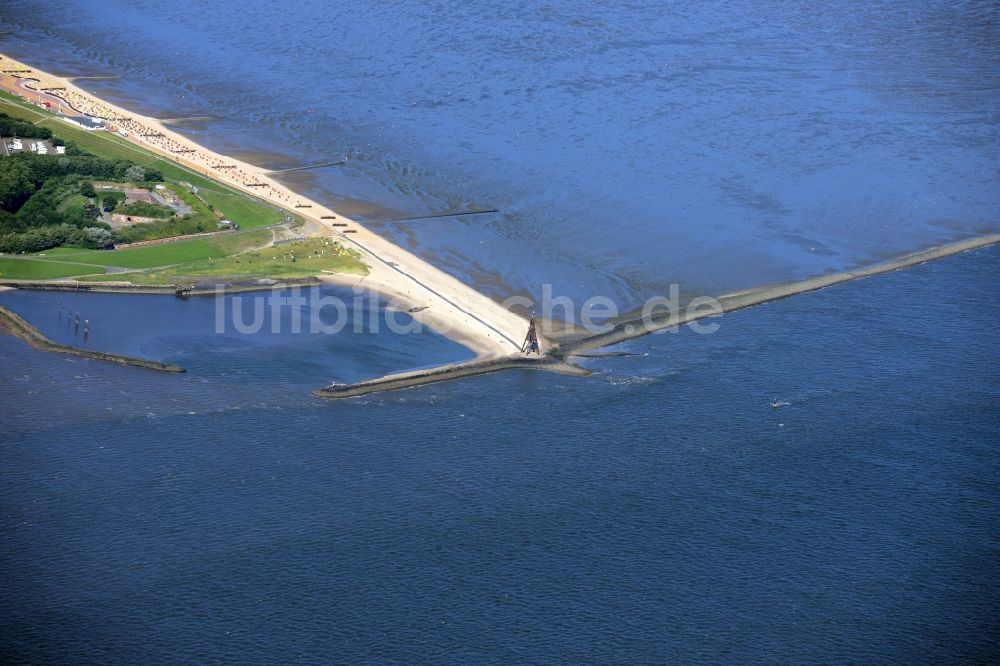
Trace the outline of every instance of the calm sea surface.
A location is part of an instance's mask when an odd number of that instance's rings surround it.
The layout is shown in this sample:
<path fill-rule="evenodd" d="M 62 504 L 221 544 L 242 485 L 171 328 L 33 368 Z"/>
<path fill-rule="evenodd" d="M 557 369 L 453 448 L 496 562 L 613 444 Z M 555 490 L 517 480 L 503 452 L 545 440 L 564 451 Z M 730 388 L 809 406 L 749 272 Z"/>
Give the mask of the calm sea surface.
<path fill-rule="evenodd" d="M 11 31 L 0 45 L 32 63 L 64 73 L 119 76 L 111 81 L 81 80 L 82 86 L 159 117 L 219 115 L 222 119 L 180 127 L 215 148 L 279 167 L 350 157 L 346 166 L 301 173 L 292 183 L 348 211 L 374 219 L 490 207 L 502 214 L 382 225 L 393 237 L 500 297 L 516 291 L 538 296 L 545 281 L 571 297 L 607 294 L 626 308 L 678 281 L 689 291 L 714 292 L 810 275 L 1000 227 L 1000 8 L 992 2 L 708 3 L 441 0 L 436 2 L 293 2 L 161 0 L 7 0 L 0 9 L 0 27 Z"/>
<path fill-rule="evenodd" d="M 547 662 L 920 661 L 990 660 L 1000 656 L 995 622 L 1000 613 L 1000 458 L 1000 366 L 996 363 L 1000 250 L 992 248 L 727 315 L 715 335 L 663 334 L 626 344 L 638 356 L 592 362 L 589 379 L 518 371 L 343 402 L 321 402 L 308 394 L 338 374 L 349 380 L 363 361 L 374 373 L 459 357 L 462 351 L 435 336 L 341 335 L 329 339 L 264 333 L 249 339 L 215 335 L 211 302 L 163 300 L 156 310 L 179 318 L 140 326 L 141 337 L 125 334 L 122 350 L 187 365 L 187 375 L 160 374 L 32 351 L 16 338 L 0 337 L 0 389 L 4 426 L 0 449 L 0 607 L 4 654 L 33 661 L 198 662 L 231 658 L 255 661 Z M 135 331 L 135 296 L 101 296 L 88 305 L 94 330 Z M 7 293 L 0 300 L 50 331 L 73 337 L 57 319 L 59 294 Z M 771 410 L 774 397 L 792 404 Z"/>
<path fill-rule="evenodd" d="M 1000 608 L 1000 364 L 996 361 L 1000 249 L 987 249 L 727 315 L 717 333 L 654 335 L 620 347 L 636 356 L 589 361 L 589 379 L 518 371 L 342 402 L 317 401 L 309 392 L 328 383 L 467 358 L 466 350 L 432 333 L 299 334 L 215 332 L 215 302 L 139 296 L 0 292 L 0 300 L 59 341 L 82 344 L 60 307 L 91 320 L 87 346 L 179 363 L 189 372 L 172 376 L 35 351 L 0 334 L 0 655 L 6 662 L 262 662 L 553 663 L 998 661 Z M 203 143 L 275 167 L 350 156 L 347 166 L 310 172 L 292 184 L 370 220 L 493 206 L 500 214 L 379 225 L 394 238 L 499 298 L 515 292 L 613 296 L 624 309 L 678 281 L 687 290 L 713 292 L 812 275 L 997 228 L 1000 199 L 1000 20 L 994 3 L 716 3 L 256 2 L 11 0 L 0 5 L 1 49 L 62 74 L 120 76 L 83 86 L 157 117 L 216 116 L 179 125 Z M 351 313 L 366 320 L 380 305 L 365 302 Z"/>

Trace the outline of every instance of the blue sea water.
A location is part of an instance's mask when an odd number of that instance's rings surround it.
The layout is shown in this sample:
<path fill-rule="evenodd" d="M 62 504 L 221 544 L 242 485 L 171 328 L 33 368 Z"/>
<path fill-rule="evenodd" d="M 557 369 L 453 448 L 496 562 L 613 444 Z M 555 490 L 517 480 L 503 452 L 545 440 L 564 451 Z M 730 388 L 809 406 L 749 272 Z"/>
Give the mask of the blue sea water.
<path fill-rule="evenodd" d="M 212 309 L 197 306 L 171 329 L 147 329 L 148 338 L 126 347 L 191 366 L 188 375 L 167 375 L 31 351 L 22 341 L 0 336 L 0 627 L 5 662 L 202 663 L 215 660 L 344 663 L 989 662 L 1000 656 L 1000 366 L 996 363 L 1000 250 L 982 250 L 727 315 L 713 335 L 685 330 L 626 343 L 637 356 L 591 361 L 588 379 L 518 371 L 335 403 L 310 397 L 322 373 L 360 355 L 408 363 L 413 349 L 449 351 L 427 333 L 428 340 L 347 334 L 323 352 L 304 338 L 303 355 L 270 351 L 290 341 L 265 332 L 255 346 L 196 333 L 213 329 Z M 39 294 L 3 294 L 3 304 L 38 318 Z M 103 296 L 117 305 L 122 329 L 131 328 L 129 296 Z M 95 305 L 108 327 L 112 304 Z"/>
<path fill-rule="evenodd" d="M 210 114 L 224 119 L 181 129 L 216 148 L 284 166 L 348 156 L 347 166 L 301 173 L 292 183 L 346 210 L 374 218 L 483 207 L 500 207 L 502 214 L 383 225 L 386 233 L 501 298 L 515 292 L 539 296 L 544 282 L 577 299 L 604 293 L 627 309 L 677 281 L 689 292 L 714 292 L 813 275 L 997 228 L 1000 205 L 1000 92 L 1000 9 L 993 2 L 565 2 L 546 0 L 499 4 L 482 0 L 288 3 L 184 0 L 7 0 L 0 12 L 4 48 L 30 62 L 68 74 L 111 74 L 117 81 L 80 81 L 84 87 L 160 117 Z"/>
<path fill-rule="evenodd" d="M 386 316 L 386 303 L 370 293 L 332 287 L 308 287 L 234 295 L 180 299 L 159 296 L 37 291 L 0 291 L 0 305 L 8 306 L 56 343 L 179 364 L 196 375 L 221 373 L 228 377 L 243 375 L 250 382 L 273 376 L 275 368 L 287 365 L 285 375 L 295 377 L 297 389 L 305 383 L 353 382 L 391 372 L 471 360 L 475 355 L 460 345 L 438 335 L 427 334 L 408 314 L 395 311 Z"/>
<path fill-rule="evenodd" d="M 309 395 L 323 384 L 466 358 L 467 352 L 439 336 L 393 334 L 216 334 L 213 300 L 0 292 L 0 301 L 63 343 L 83 342 L 59 311 L 60 303 L 92 321 L 87 346 L 179 363 L 190 372 L 166 375 L 35 351 L 0 334 L 0 655 L 14 662 L 602 662 L 990 662 L 998 659 L 1000 367 L 997 363 L 998 249 L 987 249 L 726 315 L 718 332 L 653 335 L 621 346 L 636 356 L 588 361 L 589 379 L 518 371 L 330 404 Z M 994 3 L 664 3 L 308 2 L 8 0 L 0 6 L 1 49 L 60 74 L 120 76 L 81 84 L 130 108 L 161 117 L 220 115 L 180 127 L 212 147 L 280 167 L 346 154 L 350 164 L 297 176 L 293 184 L 356 215 L 374 219 L 492 205 L 501 214 L 374 226 L 496 297 L 553 289 L 577 298 L 606 293 L 626 308 L 678 281 L 686 292 L 714 292 L 813 275 L 998 228 L 998 11 Z M 367 301 L 353 315 L 383 311 Z"/>

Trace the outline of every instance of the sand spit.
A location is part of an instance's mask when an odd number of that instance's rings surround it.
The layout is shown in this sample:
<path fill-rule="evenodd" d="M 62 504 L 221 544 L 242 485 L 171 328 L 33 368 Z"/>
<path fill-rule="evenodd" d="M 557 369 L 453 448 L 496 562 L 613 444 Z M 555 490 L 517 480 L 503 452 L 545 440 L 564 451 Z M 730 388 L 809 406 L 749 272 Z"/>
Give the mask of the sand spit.
<path fill-rule="evenodd" d="M 316 223 L 322 234 L 335 237 L 344 245 L 358 251 L 370 269 L 366 284 L 387 296 L 408 303 L 415 319 L 469 347 L 481 358 L 499 357 L 518 352 L 528 329 L 528 321 L 445 272 L 369 230 L 357 222 L 291 190 L 272 176 L 268 170 L 212 151 L 171 129 L 163 121 L 126 110 L 88 93 L 66 78 L 52 75 L 3 54 L 0 58 L 0 69 L 6 72 L 5 87 L 32 100 L 50 101 L 67 115 L 85 115 L 106 120 L 109 126 L 123 132 L 127 141 L 164 157 L 193 171 Z"/>
<path fill-rule="evenodd" d="M 180 366 L 104 352 L 82 349 L 53 342 L 25 320 L 5 307 L 0 306 L 0 326 L 15 336 L 25 341 L 33 348 L 40 351 L 64 353 L 91 359 L 112 362 L 130 366 L 174 373 L 181 373 L 186 371 Z"/>

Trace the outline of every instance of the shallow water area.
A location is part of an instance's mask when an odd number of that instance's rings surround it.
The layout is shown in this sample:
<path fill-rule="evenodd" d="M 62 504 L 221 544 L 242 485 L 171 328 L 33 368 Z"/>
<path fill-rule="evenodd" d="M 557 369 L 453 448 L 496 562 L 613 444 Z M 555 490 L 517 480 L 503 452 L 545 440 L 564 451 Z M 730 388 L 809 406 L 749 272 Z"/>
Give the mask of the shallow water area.
<path fill-rule="evenodd" d="M 3 653 L 37 660 L 114 656 L 131 661 L 220 659 L 249 652 L 276 660 L 292 651 L 311 662 L 335 653 L 353 661 L 389 659 L 425 663 L 536 659 L 552 662 L 674 660 L 848 661 L 866 659 L 992 660 L 1000 651 L 989 624 L 1000 608 L 997 548 L 1000 371 L 995 356 L 999 249 L 989 248 L 726 315 L 718 332 L 703 337 L 687 329 L 632 341 L 620 347 L 636 356 L 586 360 L 591 378 L 514 371 L 347 401 L 318 401 L 307 392 L 344 363 L 391 369 L 416 362 L 414 340 L 349 335 L 350 350 L 329 350 L 327 340 L 265 346 L 190 332 L 124 346 L 186 363 L 190 373 L 172 376 L 33 351 L 19 340 L 0 335 L 0 401 L 5 405 L 0 490 L 7 576 L 1 589 Z M 34 293 L 21 311 L 51 318 L 55 301 Z M 446 351 L 426 338 L 421 362 Z M 174 308 L 205 308 L 193 299 Z"/>
<path fill-rule="evenodd" d="M 408 215 L 483 207 L 501 209 L 500 215 L 385 226 L 383 232 L 500 298 L 514 292 L 538 295 L 546 282 L 575 300 L 603 293 L 626 309 L 678 282 L 689 292 L 712 293 L 807 277 L 998 228 L 997 86 L 998 10 L 990 4 L 877 3 L 827 8 L 726 6 L 531 2 L 499 11 L 487 3 L 454 3 L 438 11 L 419 3 L 296 5 L 175 4 L 106 2 L 99 17 L 74 0 L 40 3 L 10 2 L 0 14 L 0 26 L 13 30 L 3 47 L 33 63 L 119 75 L 119 80 L 89 82 L 126 107 L 137 104 L 159 116 L 210 115 L 223 118 L 192 134 L 216 150 L 236 149 L 350 159 L 345 166 L 309 172 L 308 192 L 363 215 L 366 202 Z M 98 37 L 109 26 L 120 26 L 112 42 Z M 70 13 L 79 19 L 71 28 L 57 18 Z"/>
<path fill-rule="evenodd" d="M 20 340 L 0 334 L 0 655 L 12 662 L 306 661 L 458 663 L 998 662 L 1000 606 L 999 305 L 1000 247 L 991 247 L 727 314 L 711 336 L 683 329 L 619 344 L 630 356 L 583 359 L 589 378 L 518 370 L 343 401 L 321 401 L 309 393 L 325 384 L 469 358 L 468 351 L 435 334 L 294 334 L 284 314 L 275 333 L 217 332 L 214 299 L 0 292 L 0 300 L 59 342 L 81 343 L 58 304 L 89 317 L 93 347 L 179 363 L 188 373 L 169 375 L 32 350 Z M 833 271 L 998 228 L 998 11 L 996 5 L 881 2 L 844 5 L 526 2 L 363 3 L 105 2 L 12 0 L 0 7 L 1 48 L 42 68 L 120 77 L 93 84 L 117 103 L 161 117 L 220 116 L 183 131 L 212 147 L 282 164 L 297 156 L 349 156 L 349 164 L 292 177 L 306 192 L 366 217 L 496 206 L 500 215 L 382 224 L 382 232 L 499 299 L 512 293 L 613 296 L 623 310 L 679 281 L 685 294 L 728 291 Z M 367 300 L 350 312 L 381 315 L 384 305 Z M 264 294 L 244 296 L 246 322 Z"/>
<path fill-rule="evenodd" d="M 303 395 L 332 382 L 347 383 L 395 372 L 466 360 L 474 355 L 456 343 L 414 324 L 406 313 L 392 312 L 390 321 L 381 299 L 342 288 L 326 287 L 244 293 L 222 297 L 195 297 L 179 299 L 169 296 L 31 291 L 0 291 L 0 303 L 28 320 L 53 342 L 177 364 L 188 370 L 185 375 L 155 380 L 160 390 L 185 394 L 193 385 L 226 385 L 220 397 L 234 390 L 242 396 L 257 394 L 278 401 L 300 401 Z M 75 373 L 91 371 L 96 363 L 57 355 Z M 84 321 L 89 322 L 89 334 L 84 335 Z M 126 371 L 122 376 L 130 384 L 133 380 Z M 271 387 L 261 393 L 261 385 Z"/>

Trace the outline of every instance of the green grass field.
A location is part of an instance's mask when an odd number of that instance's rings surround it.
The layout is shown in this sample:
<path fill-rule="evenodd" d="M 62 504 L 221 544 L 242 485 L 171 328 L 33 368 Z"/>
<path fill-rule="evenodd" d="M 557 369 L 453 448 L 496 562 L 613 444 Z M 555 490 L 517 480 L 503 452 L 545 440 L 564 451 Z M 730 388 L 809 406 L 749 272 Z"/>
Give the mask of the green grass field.
<path fill-rule="evenodd" d="M 241 229 L 253 229 L 278 224 L 284 221 L 284 213 L 280 211 L 255 202 L 243 195 L 233 193 L 210 187 L 201 187 L 198 194 L 211 204 L 228 218 L 239 224 Z"/>
<path fill-rule="evenodd" d="M 138 285 L 172 285 L 197 282 L 200 278 L 213 277 L 236 280 L 260 277 L 268 277 L 289 279 L 307 277 L 329 273 L 363 275 L 367 272 L 367 268 L 354 253 L 323 239 L 308 239 L 276 247 L 270 247 L 233 256 L 192 262 L 158 271 L 138 272 L 110 275 L 93 275 L 81 277 L 81 281 L 126 281 Z"/>
<path fill-rule="evenodd" d="M 119 282 L 133 284 L 131 285 L 172 286 L 181 282 L 175 277 L 168 278 L 158 273 L 136 272 L 102 275 L 91 275 L 76 277 L 75 280 L 82 282 Z"/>
<path fill-rule="evenodd" d="M 219 235 L 205 241 L 217 248 L 220 252 L 219 256 L 227 256 L 254 249 L 259 249 L 270 244 L 272 237 L 271 231 L 267 229 L 259 229 L 251 231 Z"/>
<path fill-rule="evenodd" d="M 253 277 L 305 277 L 326 272 L 364 274 L 367 270 L 360 258 L 336 245 L 329 239 L 310 239 L 271 248 L 271 230 L 263 228 L 284 222 L 285 212 L 169 161 L 106 132 L 89 132 L 76 127 L 7 93 L 0 91 L 0 111 L 29 121 L 43 123 L 60 137 L 102 157 L 127 159 L 146 167 L 159 170 L 181 198 L 197 209 L 205 207 L 195 196 L 177 183 L 184 181 L 198 187 L 198 196 L 240 226 L 240 232 L 206 238 L 179 240 L 167 243 L 109 251 L 61 247 L 21 258 L 0 258 L 0 278 L 41 279 L 76 277 L 87 280 L 124 280 L 139 284 L 174 284 L 186 277 L 217 276 L 238 278 Z M 87 200 L 76 194 L 67 201 L 66 206 L 82 206 Z M 108 275 L 103 267 L 130 269 L 134 272 Z"/>
<path fill-rule="evenodd" d="M 206 239 L 195 239 L 112 251 L 60 248 L 18 258 L 0 258 L 0 278 L 19 279 L 46 279 L 74 277 L 87 281 L 121 280 L 139 284 L 174 284 L 209 276 L 237 279 L 257 277 L 298 278 L 326 273 L 365 274 L 368 270 L 358 256 L 329 239 L 315 238 L 289 243 L 276 247 L 264 247 L 272 239 L 270 230 L 260 229 L 245 232 L 228 234 Z M 134 272 L 106 274 L 105 267 L 134 268 Z"/>
<path fill-rule="evenodd" d="M 329 239 L 313 238 L 228 257 L 198 261 L 161 271 L 165 275 L 246 277 L 263 275 L 277 277 L 305 277 L 329 272 L 334 273 L 365 274 L 366 270 L 357 256 Z"/>
<path fill-rule="evenodd" d="M 90 200 L 79 194 L 75 194 L 66 198 L 59 204 L 58 209 L 61 212 L 73 208 L 82 208 L 85 204 L 90 203 Z"/>
<path fill-rule="evenodd" d="M 194 239 L 168 243 L 109 251 L 105 250 L 79 250 L 76 254 L 62 255 L 59 260 L 72 261 L 134 269 L 143 269 L 184 263 L 223 255 L 223 251 L 204 240 Z"/>
<path fill-rule="evenodd" d="M 103 273 L 104 269 L 100 267 L 67 262 L 48 261 L 41 259 L 19 259 L 0 257 L 0 279 L 17 279 L 40 280 L 71 277 L 88 274 Z"/>
<path fill-rule="evenodd" d="M 254 199 L 223 184 L 209 179 L 194 171 L 165 159 L 149 151 L 134 145 L 119 136 L 103 131 L 87 131 L 72 125 L 55 115 L 37 108 L 4 91 L 0 91 L 0 111 L 49 128 L 59 137 L 74 143 L 79 147 L 101 157 L 130 160 L 144 167 L 159 170 L 167 181 L 173 183 L 184 181 L 199 188 L 199 194 L 228 218 L 240 225 L 242 229 L 253 229 L 280 223 L 284 220 L 284 213 L 261 201 Z"/>
<path fill-rule="evenodd" d="M 61 261 L 78 262 L 134 269 L 144 269 L 169 266 L 212 258 L 220 258 L 241 252 L 262 247 L 271 241 L 271 230 L 261 229 L 240 233 L 233 233 L 202 239 L 181 240 L 163 244 L 113 250 L 93 250 L 63 247 L 49 250 L 32 256 L 48 256 Z"/>
<path fill-rule="evenodd" d="M 28 256 L 37 257 L 61 257 L 62 255 L 75 254 L 81 253 L 83 250 L 73 247 L 56 247 L 37 253 Z"/>

